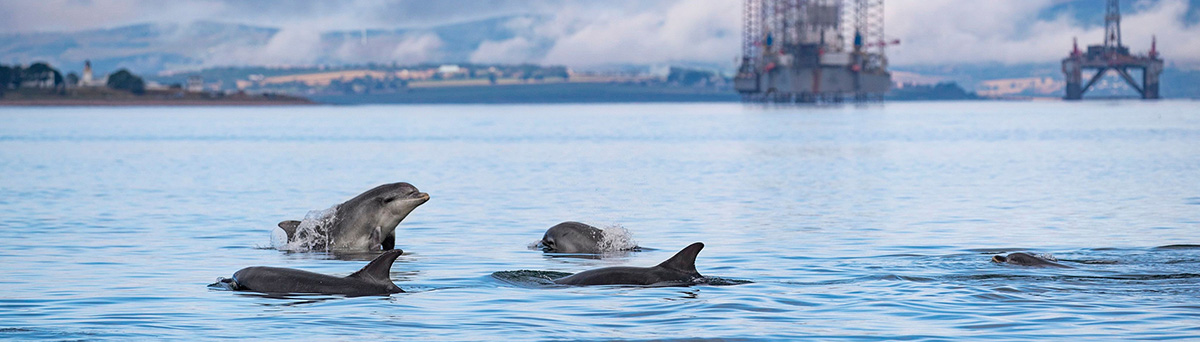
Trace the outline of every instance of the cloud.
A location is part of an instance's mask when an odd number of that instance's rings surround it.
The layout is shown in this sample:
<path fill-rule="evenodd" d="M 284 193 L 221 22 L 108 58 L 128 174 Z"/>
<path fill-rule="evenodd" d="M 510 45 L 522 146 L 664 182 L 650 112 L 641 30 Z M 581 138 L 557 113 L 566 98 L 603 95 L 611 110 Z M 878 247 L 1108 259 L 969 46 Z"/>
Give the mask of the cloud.
<path fill-rule="evenodd" d="M 0 1 L 0 32 L 24 32 L 71 31 L 87 29 L 108 28 L 142 22 L 175 23 L 185 23 L 204 18 L 220 18 L 233 10 L 223 2 L 210 0 L 192 1 L 113 0 L 40 0 L 26 1 Z"/>
<path fill-rule="evenodd" d="M 1065 57 L 1071 48 L 1072 39 L 1078 38 L 1081 49 L 1089 45 L 1102 43 L 1104 34 L 1103 22 L 1089 23 L 1080 22 L 1069 12 L 1047 18 L 1041 16 L 1050 7 L 1062 1 L 1040 0 L 1006 1 L 994 0 L 978 0 L 965 7 L 961 1 L 951 0 L 906 1 L 902 6 L 891 3 L 885 8 L 887 36 L 902 39 L 901 45 L 888 49 L 889 60 L 896 65 L 932 65 L 950 63 L 1002 63 L 1007 64 L 1056 62 Z M 1157 35 L 1159 49 L 1173 62 L 1184 64 L 1200 63 L 1200 27 L 1187 24 L 1186 16 L 1190 8 L 1185 0 L 1163 0 L 1154 2 L 1143 1 L 1135 4 L 1134 11 L 1122 15 L 1122 34 L 1124 43 L 1134 51 L 1149 51 L 1152 35 Z M 1098 3 L 1089 5 L 1102 6 Z"/>
<path fill-rule="evenodd" d="M 1166 0 L 1151 8 L 1146 11 L 1133 16 L 1122 18 L 1122 33 L 1125 44 L 1142 51 L 1149 50 L 1150 37 L 1157 37 L 1157 49 L 1164 55 L 1164 59 L 1180 64 L 1200 65 L 1200 25 L 1188 25 L 1186 18 L 1188 11 L 1195 9 L 1190 8 L 1188 3 L 1181 0 Z M 1103 37 L 1102 31 L 1096 31 L 1100 34 L 1093 34 L 1088 37 Z"/>
<path fill-rule="evenodd" d="M 536 44 L 525 37 L 516 37 L 511 39 L 500 41 L 485 41 L 470 55 L 469 61 L 473 63 L 496 63 L 507 64 L 536 63 L 541 61 L 542 57 L 535 53 L 538 49 Z"/>
<path fill-rule="evenodd" d="M 435 1 L 413 0 L 402 1 L 386 0 L 258 0 L 252 1 L 230 0 L 15 0 L 0 2 L 0 32 L 71 31 L 114 27 L 144 22 L 185 24 L 196 21 L 213 21 L 232 22 L 262 26 L 285 27 L 306 25 L 319 31 L 348 30 L 367 28 L 417 27 L 523 13 L 543 13 L 559 6 L 560 1 L 528 0 L 441 0 Z"/>
<path fill-rule="evenodd" d="M 391 60 L 395 61 L 402 64 L 412 64 L 426 62 L 437 62 L 438 52 L 443 44 L 442 40 L 436 35 L 426 33 L 412 36 L 408 36 L 395 45 L 391 52 Z"/>
<path fill-rule="evenodd" d="M 200 57 L 205 65 L 391 62 L 440 62 L 447 57 L 485 63 L 540 63 L 576 66 L 626 64 L 704 63 L 731 67 L 741 45 L 741 0 L 500 0 L 492 1 L 458 0 L 421 1 L 357 0 L 334 1 L 314 0 L 201 0 L 179 1 L 139 0 L 43 0 L 35 1 L 0 1 L 0 32 L 66 31 L 114 27 L 145 22 L 184 26 L 201 20 L 279 28 L 275 34 L 262 38 L 215 42 Z M 1090 0 L 902 0 L 885 2 L 887 37 L 901 39 L 903 44 L 887 49 L 892 65 L 930 65 L 964 63 L 1054 63 L 1065 56 L 1075 36 L 1082 46 L 1101 42 L 1103 23 L 1077 19 L 1092 16 L 1101 2 Z M 1122 27 L 1126 44 L 1134 51 L 1148 51 L 1151 35 L 1157 35 L 1159 49 L 1170 63 L 1200 64 L 1200 36 L 1196 0 L 1136 0 L 1124 13 Z M 430 26 L 517 15 L 503 26 L 512 33 L 463 47 L 461 41 L 420 30 Z M 364 30 L 407 29 L 409 33 L 382 38 L 367 37 L 321 38 L 330 32 L 360 32 Z M 182 45 L 185 40 L 163 40 L 155 44 Z"/>
<path fill-rule="evenodd" d="M 649 11 L 633 13 L 609 11 L 599 13 L 566 11 L 561 19 L 570 23 L 558 25 L 571 30 L 561 33 L 544 59 L 545 63 L 576 65 L 633 64 L 648 64 L 687 61 L 731 64 L 740 48 L 740 2 L 724 0 L 681 0 L 664 4 Z"/>
<path fill-rule="evenodd" d="M 264 44 L 256 44 L 244 42 L 233 42 L 212 48 L 205 53 L 201 64 L 192 67 L 209 67 L 239 65 L 284 66 L 351 63 L 357 64 L 375 62 L 388 63 L 413 64 L 438 61 L 443 42 L 437 35 L 426 32 L 408 34 L 397 36 L 365 37 L 348 32 L 342 37 L 336 38 L 322 37 L 326 33 L 303 27 L 291 27 L 279 30 Z"/>
<path fill-rule="evenodd" d="M 272 35 L 265 45 L 257 46 L 235 43 L 220 45 L 210 49 L 203 59 L 205 66 L 254 65 L 264 65 L 268 66 L 281 65 L 314 64 L 314 58 L 320 54 L 321 33 L 312 29 L 296 28 L 285 28 Z"/>
<path fill-rule="evenodd" d="M 731 64 L 740 47 L 740 1 L 720 0 L 679 0 L 675 1 L 611 1 L 600 4 L 578 3 L 555 8 L 550 20 L 513 19 L 507 26 L 517 36 L 503 40 L 483 42 L 471 55 L 471 62 L 517 63 L 522 62 L 584 66 L 623 64 L 658 64 L 674 62 L 691 62 Z"/>

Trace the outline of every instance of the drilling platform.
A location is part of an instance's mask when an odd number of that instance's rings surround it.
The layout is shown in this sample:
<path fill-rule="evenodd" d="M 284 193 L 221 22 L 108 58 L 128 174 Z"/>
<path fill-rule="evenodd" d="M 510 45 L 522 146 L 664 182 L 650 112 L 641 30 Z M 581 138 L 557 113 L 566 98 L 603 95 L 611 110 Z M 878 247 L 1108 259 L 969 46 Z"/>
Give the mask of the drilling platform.
<path fill-rule="evenodd" d="M 1064 100 L 1081 100 L 1084 93 L 1090 89 L 1110 70 L 1116 71 L 1126 83 L 1140 94 L 1142 99 L 1159 99 L 1159 76 L 1163 69 L 1163 60 L 1159 58 L 1156 46 L 1156 39 L 1152 37 L 1151 49 L 1147 55 L 1131 55 L 1128 47 L 1123 45 L 1121 38 L 1119 0 L 1107 0 L 1105 20 L 1105 36 L 1103 45 L 1089 45 L 1086 52 L 1079 50 L 1077 39 L 1069 56 L 1061 61 L 1066 80 L 1066 92 Z M 1082 82 L 1084 70 L 1096 70 L 1085 86 Z M 1142 80 L 1140 86 L 1130 71 L 1131 69 L 1140 71 Z"/>
<path fill-rule="evenodd" d="M 744 0 L 743 17 L 743 40 L 741 64 L 734 79 L 734 87 L 742 96 L 744 101 L 791 103 L 840 102 L 849 99 L 861 101 L 880 100 L 891 87 L 891 75 L 887 70 L 885 47 L 900 41 L 885 42 L 883 31 L 883 0 Z M 851 37 L 851 47 L 846 46 L 846 37 Z"/>

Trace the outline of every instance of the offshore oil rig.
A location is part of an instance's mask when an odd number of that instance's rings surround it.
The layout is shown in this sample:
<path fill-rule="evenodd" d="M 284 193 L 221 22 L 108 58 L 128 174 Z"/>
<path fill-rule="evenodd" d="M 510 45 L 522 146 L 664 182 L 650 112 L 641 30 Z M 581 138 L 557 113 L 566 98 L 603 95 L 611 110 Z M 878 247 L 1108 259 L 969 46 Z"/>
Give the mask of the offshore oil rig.
<path fill-rule="evenodd" d="M 1159 76 L 1163 69 L 1163 60 L 1159 58 L 1156 46 L 1156 39 L 1152 37 L 1151 49 L 1147 55 L 1131 55 L 1128 47 L 1123 45 L 1121 38 L 1119 0 L 1108 0 L 1105 18 L 1105 36 L 1103 45 L 1089 45 L 1086 52 L 1079 50 L 1077 39 L 1069 56 L 1062 60 L 1062 69 L 1066 77 L 1066 92 L 1064 100 L 1078 100 L 1110 70 L 1116 71 L 1126 83 L 1140 94 L 1142 99 L 1159 99 Z M 1082 82 L 1084 70 L 1097 69 L 1085 86 Z M 1140 70 L 1142 81 L 1140 86 L 1129 69 Z"/>
<path fill-rule="evenodd" d="M 891 87 L 891 75 L 887 70 L 885 47 L 900 41 L 885 41 L 883 29 L 883 0 L 744 0 L 743 17 L 743 40 L 741 64 L 734 79 L 734 87 L 742 96 L 744 101 L 778 102 L 785 103 L 838 102 L 846 100 L 880 100 Z M 846 46 L 847 37 L 851 37 L 851 47 Z"/>

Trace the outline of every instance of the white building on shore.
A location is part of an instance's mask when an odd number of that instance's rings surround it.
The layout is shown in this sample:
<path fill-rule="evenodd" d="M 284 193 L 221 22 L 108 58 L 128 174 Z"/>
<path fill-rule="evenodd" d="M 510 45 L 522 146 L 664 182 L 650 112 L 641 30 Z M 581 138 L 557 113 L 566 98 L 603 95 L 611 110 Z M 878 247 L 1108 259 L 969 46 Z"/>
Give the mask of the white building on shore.
<path fill-rule="evenodd" d="M 101 87 L 106 85 L 107 77 L 106 75 L 103 79 L 95 79 L 93 73 L 91 65 L 90 60 L 85 60 L 84 69 L 77 86 L 82 87 Z"/>

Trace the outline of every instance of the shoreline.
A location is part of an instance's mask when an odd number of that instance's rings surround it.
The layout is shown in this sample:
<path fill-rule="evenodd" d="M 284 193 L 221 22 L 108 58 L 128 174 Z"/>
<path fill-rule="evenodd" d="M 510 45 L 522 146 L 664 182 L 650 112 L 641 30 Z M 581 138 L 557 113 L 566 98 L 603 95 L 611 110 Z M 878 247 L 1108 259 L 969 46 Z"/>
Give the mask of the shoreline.
<path fill-rule="evenodd" d="M 0 107 L 59 107 L 82 106 L 296 106 L 319 105 L 323 104 L 307 100 L 299 101 L 235 100 L 196 100 L 130 99 L 111 100 L 89 99 L 20 99 L 18 100 L 0 100 Z"/>

